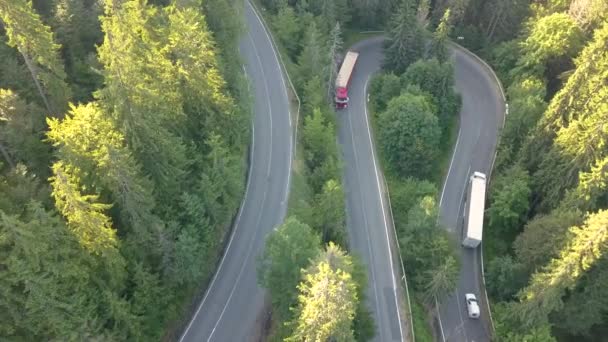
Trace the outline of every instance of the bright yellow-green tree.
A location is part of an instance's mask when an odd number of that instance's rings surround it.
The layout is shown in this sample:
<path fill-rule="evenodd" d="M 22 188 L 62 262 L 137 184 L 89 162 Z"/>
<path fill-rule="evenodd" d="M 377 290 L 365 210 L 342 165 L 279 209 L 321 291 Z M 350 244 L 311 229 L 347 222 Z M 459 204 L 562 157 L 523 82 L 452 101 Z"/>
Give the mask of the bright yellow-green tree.
<path fill-rule="evenodd" d="M 286 341 L 353 341 L 353 321 L 358 302 L 357 293 L 357 286 L 352 277 L 353 267 L 352 260 L 336 245 L 330 243 L 327 248 L 305 272 L 303 281 L 298 287 L 300 291 L 298 298 L 297 317 L 291 324 L 295 327 L 294 334 Z"/>

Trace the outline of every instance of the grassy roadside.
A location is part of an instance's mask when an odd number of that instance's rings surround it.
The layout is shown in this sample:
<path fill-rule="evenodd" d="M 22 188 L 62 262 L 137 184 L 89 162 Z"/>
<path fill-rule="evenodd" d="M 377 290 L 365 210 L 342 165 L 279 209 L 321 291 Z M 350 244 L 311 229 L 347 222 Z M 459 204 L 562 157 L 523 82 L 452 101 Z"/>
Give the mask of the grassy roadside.
<path fill-rule="evenodd" d="M 343 35 L 344 39 L 343 40 L 343 45 L 345 49 L 351 47 L 356 43 L 360 41 L 380 35 L 380 33 L 372 31 L 368 32 L 351 29 L 346 29 L 348 30 L 344 30 Z"/>

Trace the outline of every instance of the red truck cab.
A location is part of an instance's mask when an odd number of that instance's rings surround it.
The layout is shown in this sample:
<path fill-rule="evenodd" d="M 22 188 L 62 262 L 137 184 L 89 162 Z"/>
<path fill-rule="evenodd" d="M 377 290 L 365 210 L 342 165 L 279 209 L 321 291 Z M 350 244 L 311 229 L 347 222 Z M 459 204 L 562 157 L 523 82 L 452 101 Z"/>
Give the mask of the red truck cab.
<path fill-rule="evenodd" d="M 352 51 L 348 51 L 345 57 L 336 79 L 335 96 L 335 104 L 337 109 L 347 108 L 349 100 L 348 92 L 348 88 L 356 62 L 358 58 L 359 53 Z"/>

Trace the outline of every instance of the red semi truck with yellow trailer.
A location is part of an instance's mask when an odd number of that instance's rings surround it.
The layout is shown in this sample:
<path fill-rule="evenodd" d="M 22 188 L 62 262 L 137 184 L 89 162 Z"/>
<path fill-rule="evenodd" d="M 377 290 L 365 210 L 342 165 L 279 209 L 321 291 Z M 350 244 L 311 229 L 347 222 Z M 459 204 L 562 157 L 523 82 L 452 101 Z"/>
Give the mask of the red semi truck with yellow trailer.
<path fill-rule="evenodd" d="M 348 51 L 346 55 L 339 71 L 338 75 L 336 79 L 335 90 L 335 103 L 337 109 L 347 108 L 349 99 L 348 89 L 355 65 L 357 61 L 359 54 L 353 51 Z"/>

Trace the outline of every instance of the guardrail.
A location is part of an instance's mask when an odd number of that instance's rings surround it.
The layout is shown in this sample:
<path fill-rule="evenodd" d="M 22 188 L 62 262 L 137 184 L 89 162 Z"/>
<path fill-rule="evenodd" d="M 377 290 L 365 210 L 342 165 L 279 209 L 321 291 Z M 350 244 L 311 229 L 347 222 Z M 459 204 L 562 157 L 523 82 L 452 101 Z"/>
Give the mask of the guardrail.
<path fill-rule="evenodd" d="M 415 335 L 413 321 L 413 316 L 411 308 L 411 304 L 409 292 L 409 288 L 407 283 L 407 279 L 405 271 L 404 264 L 401 254 L 401 250 L 399 240 L 394 223 L 390 193 L 388 185 L 383 175 L 382 177 L 386 192 L 387 192 L 388 204 L 391 217 L 391 222 L 393 229 L 397 246 L 397 250 L 399 255 L 400 264 L 402 271 L 403 277 L 402 277 L 405 287 L 406 295 L 408 310 L 408 314 L 410 322 L 412 341 L 416 342 L 415 341 Z"/>

